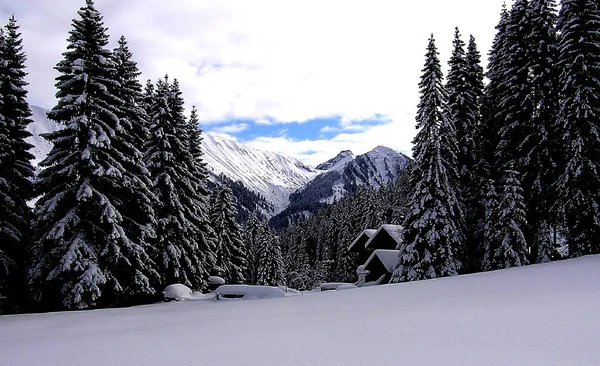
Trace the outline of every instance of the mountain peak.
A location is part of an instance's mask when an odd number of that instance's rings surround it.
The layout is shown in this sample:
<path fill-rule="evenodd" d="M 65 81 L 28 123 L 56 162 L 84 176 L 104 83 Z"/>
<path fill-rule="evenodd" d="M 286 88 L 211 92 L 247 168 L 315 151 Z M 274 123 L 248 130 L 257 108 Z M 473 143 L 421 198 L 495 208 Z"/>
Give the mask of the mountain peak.
<path fill-rule="evenodd" d="M 323 163 L 319 164 L 316 168 L 318 170 L 326 170 L 324 171 L 337 170 L 342 169 L 346 164 L 354 159 L 354 154 L 349 150 L 343 150 L 335 157 Z"/>

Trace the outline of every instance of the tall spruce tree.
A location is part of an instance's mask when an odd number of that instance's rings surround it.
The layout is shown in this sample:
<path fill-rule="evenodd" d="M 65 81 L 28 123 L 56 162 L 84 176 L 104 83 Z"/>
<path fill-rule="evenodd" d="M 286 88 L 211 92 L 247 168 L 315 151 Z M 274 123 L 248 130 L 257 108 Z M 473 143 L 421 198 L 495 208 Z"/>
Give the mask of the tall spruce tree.
<path fill-rule="evenodd" d="M 504 170 L 497 194 L 491 197 L 490 202 L 487 227 L 485 237 L 485 249 L 482 268 L 487 271 L 525 265 L 528 264 L 527 251 L 527 244 L 522 229 L 526 225 L 525 208 L 522 191 L 518 177 L 518 172 L 509 164 Z"/>
<path fill-rule="evenodd" d="M 399 261 L 393 274 L 392 281 L 396 282 L 417 280 L 456 275 L 462 268 L 461 256 L 463 252 L 464 239 L 462 215 L 462 208 L 457 196 L 459 178 L 456 168 L 457 143 L 454 128 L 448 117 L 447 102 L 447 94 L 442 84 L 443 77 L 434 38 L 432 34 L 427 50 L 426 59 L 420 84 L 420 100 L 416 119 L 418 132 L 414 140 L 413 154 L 415 161 L 412 173 L 414 192 L 410 200 L 408 213 L 404 222 L 404 241 L 400 249 Z"/>
<path fill-rule="evenodd" d="M 17 311 L 19 299 L 24 298 L 25 278 L 26 248 L 29 244 L 31 219 L 31 211 L 26 201 L 33 197 L 32 179 L 34 171 L 30 160 L 34 157 L 29 151 L 32 146 L 24 140 L 32 135 L 27 130 L 27 125 L 32 122 L 30 109 L 27 100 L 25 63 L 26 59 L 18 26 L 13 15 L 5 26 L 6 32 L 0 31 L 0 297 L 5 297 L 4 305 L 0 301 L 0 313 Z"/>
<path fill-rule="evenodd" d="M 556 180 L 556 166 L 561 154 L 559 153 L 561 136 L 557 125 L 558 100 L 557 41 L 555 25 L 556 21 L 556 3 L 552 0 L 532 0 L 530 4 L 530 33 L 527 37 L 530 81 L 531 85 L 531 101 L 533 108 L 529 123 L 525 125 L 526 131 L 521 147 L 524 156 L 523 165 L 523 187 L 527 209 L 528 235 L 527 240 L 531 247 L 530 261 L 537 263 L 546 262 L 557 256 L 554 248 L 551 229 L 556 226 L 554 217 L 550 214 L 556 196 L 551 186 Z"/>
<path fill-rule="evenodd" d="M 268 228 L 263 234 L 264 236 L 260 242 L 257 251 L 258 260 L 257 283 L 259 285 L 273 286 L 284 285 L 285 281 L 283 274 L 283 261 L 278 237 L 274 235 Z"/>
<path fill-rule="evenodd" d="M 44 168 L 38 176 L 37 191 L 43 194 L 36 204 L 36 240 L 33 250 L 34 263 L 30 271 L 30 279 L 34 288 L 34 298 L 46 309 L 81 309 L 90 307 L 114 305 L 115 299 L 152 295 L 151 279 L 155 274 L 149 262 L 144 246 L 130 239 L 126 221 L 119 209 L 130 194 L 139 187 L 127 169 L 132 167 L 129 154 L 132 150 L 130 139 L 119 120 L 119 107 L 124 102 L 113 92 L 121 86 L 115 77 L 115 68 L 110 50 L 106 49 L 108 38 L 102 17 L 91 0 L 87 0 L 86 5 L 78 11 L 79 18 L 74 20 L 64 58 L 55 68 L 61 74 L 57 77 L 58 103 L 48 114 L 49 118 L 62 124 L 64 128 L 45 136 L 54 145 L 46 159 L 39 164 Z"/>
<path fill-rule="evenodd" d="M 489 81 L 485 87 L 481 110 L 482 116 L 482 122 L 480 127 L 482 140 L 482 150 L 484 161 L 484 170 L 480 172 L 484 175 L 484 180 L 489 182 L 488 178 L 495 180 L 500 178 L 497 172 L 496 154 L 498 146 L 500 142 L 500 131 L 504 123 L 500 115 L 501 111 L 498 103 L 505 94 L 504 73 L 503 71 L 507 62 L 508 55 L 507 38 L 507 25 L 509 21 L 509 13 L 504 3 L 503 5 L 500 20 L 496 28 L 497 32 L 494 39 L 488 58 L 488 69 L 486 75 Z"/>
<path fill-rule="evenodd" d="M 595 0 L 563 0 L 558 20 L 559 42 L 558 46 L 559 50 L 558 66 L 561 71 L 559 82 L 560 86 L 560 102 L 559 120 L 564 136 L 563 142 L 566 161 L 562 169 L 557 185 L 559 196 L 559 205 L 562 209 L 568 231 L 567 236 L 569 255 L 573 257 L 600 252 L 600 164 L 600 4 Z"/>
<path fill-rule="evenodd" d="M 246 249 L 246 271 L 244 275 L 247 284 L 257 284 L 258 280 L 258 274 L 259 260 L 257 251 L 261 240 L 264 238 L 263 233 L 266 228 L 259 220 L 256 214 L 254 212 L 246 222 L 243 228 L 243 236 Z"/>
<path fill-rule="evenodd" d="M 246 271 L 246 248 L 242 236 L 242 232 L 240 227 L 236 220 L 237 214 L 237 210 L 232 191 L 228 186 L 224 185 L 216 190 L 212 197 L 210 219 L 211 217 L 211 224 L 216 234 L 216 267 L 219 271 L 219 275 L 224 278 L 227 283 L 243 283 L 245 280 L 244 274 Z"/>
<path fill-rule="evenodd" d="M 181 283 L 197 290 L 206 288 L 210 269 L 214 268 L 214 260 L 209 247 L 200 230 L 203 218 L 197 214 L 202 210 L 196 204 L 194 198 L 197 194 L 195 180 L 196 178 L 190 170 L 191 155 L 189 149 L 189 139 L 186 119 L 183 113 L 183 100 L 176 84 L 170 85 L 167 76 L 157 82 L 150 115 L 150 139 L 147 143 L 146 164 L 151 174 L 153 182 L 153 192 L 157 199 L 155 210 L 156 220 L 156 241 L 157 255 L 155 259 L 159 269 L 162 285 Z"/>
<path fill-rule="evenodd" d="M 472 160 L 472 170 L 469 181 L 461 180 L 461 185 L 463 189 L 462 196 L 466 206 L 467 235 L 467 251 L 469 258 L 469 262 L 472 271 L 480 270 L 481 258 L 481 244 L 483 240 L 483 228 L 485 224 L 486 193 L 490 188 L 487 184 L 489 177 L 489 166 L 484 154 L 485 148 L 482 130 L 482 112 L 484 97 L 484 71 L 481 65 L 481 56 L 478 50 L 475 38 L 470 35 L 466 56 L 467 69 L 466 80 L 468 85 L 466 102 L 469 112 L 470 130 L 466 133 L 470 136 L 463 140 L 468 143 L 467 151 L 471 151 L 468 155 Z M 459 141 L 459 150 L 461 145 Z"/>
<path fill-rule="evenodd" d="M 477 55 L 473 40 L 471 37 L 468 61 L 464 49 L 465 43 L 461 40 L 458 28 L 455 29 L 454 48 L 449 62 L 450 68 L 448 75 L 446 87 L 448 94 L 448 103 L 450 120 L 456 131 L 456 140 L 458 145 L 457 162 L 457 170 L 459 175 L 461 191 L 460 198 L 465 207 L 466 247 L 468 254 L 465 264 L 475 268 L 476 263 L 474 259 L 478 244 L 476 237 L 478 222 L 479 186 L 477 169 L 481 158 L 477 144 L 479 116 L 480 82 L 477 67 Z"/>

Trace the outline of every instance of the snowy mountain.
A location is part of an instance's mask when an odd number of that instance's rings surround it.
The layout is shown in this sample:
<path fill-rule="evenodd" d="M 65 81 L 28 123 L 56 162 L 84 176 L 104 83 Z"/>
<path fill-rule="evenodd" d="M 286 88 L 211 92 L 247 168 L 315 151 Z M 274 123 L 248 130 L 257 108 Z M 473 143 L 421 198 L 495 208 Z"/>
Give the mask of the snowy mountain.
<path fill-rule="evenodd" d="M 272 214 L 276 214 L 288 206 L 290 194 L 304 186 L 316 176 L 319 172 L 296 159 L 288 158 L 276 153 L 259 150 L 205 132 L 203 142 L 204 158 L 211 174 L 215 177 L 221 174 L 234 181 L 239 181 L 247 188 L 263 197 L 273 208 Z M 35 156 L 34 166 L 36 165 L 45 157 L 52 147 L 50 143 L 41 137 L 40 134 L 54 131 L 58 128 L 57 124 L 46 117 L 46 109 L 36 106 L 32 106 L 34 124 L 29 124 L 28 129 L 34 136 L 27 140 L 35 146 L 32 152 Z"/>
<path fill-rule="evenodd" d="M 53 132 L 57 130 L 58 126 L 55 122 L 48 119 L 46 115 L 47 110 L 41 107 L 35 106 L 30 106 L 33 114 L 32 118 L 34 122 L 28 125 L 28 130 L 33 136 L 28 138 L 27 141 L 35 147 L 30 152 L 34 155 L 35 159 L 31 163 L 37 167 L 38 165 L 45 157 L 52 148 L 52 144 L 39 135 L 41 134 Z"/>
<path fill-rule="evenodd" d="M 334 158 L 317 166 L 327 170 L 308 183 L 305 187 L 290 195 L 290 204 L 285 210 L 271 220 L 271 224 L 275 227 L 286 227 L 290 221 L 301 215 L 311 214 L 330 203 L 348 194 L 355 193 L 360 186 L 378 188 L 383 184 L 390 181 L 395 181 L 408 164 L 411 158 L 381 145 L 371 151 L 352 159 L 353 155 L 350 151 L 343 151 Z"/>
<path fill-rule="evenodd" d="M 209 133 L 204 133 L 203 147 L 205 153 L 204 158 L 211 172 L 216 175 L 223 174 L 233 180 L 239 180 L 249 189 L 265 197 L 267 201 L 273 205 L 275 214 L 280 212 L 289 204 L 289 195 L 304 186 L 317 175 L 318 171 L 305 165 L 297 159 L 289 158 L 276 153 L 251 148 L 242 144 L 213 135 Z"/>
<path fill-rule="evenodd" d="M 348 150 L 343 150 L 345 151 L 340 152 L 337 156 L 323 163 L 319 164 L 316 168 L 318 170 L 323 170 L 327 171 L 343 169 L 347 163 L 351 162 L 355 157 L 352 152 Z"/>

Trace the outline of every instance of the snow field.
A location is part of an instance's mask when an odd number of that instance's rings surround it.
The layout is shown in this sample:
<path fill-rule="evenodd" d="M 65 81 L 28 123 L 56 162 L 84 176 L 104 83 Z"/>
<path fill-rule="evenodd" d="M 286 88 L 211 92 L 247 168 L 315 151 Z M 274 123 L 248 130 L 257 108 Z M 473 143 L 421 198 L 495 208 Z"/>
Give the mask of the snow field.
<path fill-rule="evenodd" d="M 0 317 L 0 365 L 130 365 L 134 364 L 155 365 L 360 365 L 379 364 L 430 365 L 436 364 L 455 365 L 587 365 L 600 364 L 600 286 L 600 256 L 590 256 L 578 259 L 493 272 L 403 284 L 377 286 L 346 291 L 330 291 L 269 300 L 243 301 L 181 301 L 129 308 Z"/>

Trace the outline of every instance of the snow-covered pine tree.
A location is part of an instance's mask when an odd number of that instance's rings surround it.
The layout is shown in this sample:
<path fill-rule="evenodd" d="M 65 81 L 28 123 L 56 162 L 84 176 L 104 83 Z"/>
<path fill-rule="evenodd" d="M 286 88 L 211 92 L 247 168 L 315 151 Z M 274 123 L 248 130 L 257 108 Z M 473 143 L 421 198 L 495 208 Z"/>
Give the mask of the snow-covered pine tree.
<path fill-rule="evenodd" d="M 257 249 L 258 263 L 258 277 L 257 281 L 258 285 L 274 286 L 286 284 L 283 274 L 283 261 L 278 237 L 269 230 L 265 230 L 264 235 Z"/>
<path fill-rule="evenodd" d="M 146 165 L 151 174 L 153 182 L 153 192 L 157 199 L 157 204 L 154 210 L 156 217 L 156 240 L 157 256 L 155 260 L 158 266 L 163 286 L 180 283 L 197 290 L 206 289 L 209 270 L 213 265 L 207 255 L 209 251 L 202 246 L 205 242 L 199 242 L 199 224 L 202 220 L 194 213 L 198 211 L 193 205 L 192 199 L 196 195 L 194 182 L 195 178 L 189 169 L 191 157 L 185 117 L 183 113 L 183 102 L 179 93 L 174 93 L 167 76 L 157 82 L 150 117 L 150 139 L 147 143 L 146 154 Z"/>
<path fill-rule="evenodd" d="M 104 252 L 100 260 L 102 266 L 112 273 L 117 273 L 127 285 L 122 294 L 115 292 L 118 296 L 113 302 L 119 305 L 143 301 L 143 297 L 153 294 L 160 280 L 155 264 L 151 257 L 157 253 L 152 243 L 154 236 L 154 207 L 156 199 L 151 191 L 152 181 L 144 162 L 143 145 L 149 136 L 148 120 L 142 105 L 142 87 L 138 80 L 140 73 L 123 35 L 111 56 L 115 69 L 115 78 L 119 86 L 114 90 L 114 94 L 121 102 L 116 111 L 121 129 L 116 133 L 124 137 L 112 140 L 112 145 L 124 155 L 122 162 L 124 170 L 122 187 L 124 191 L 121 198 L 115 205 L 123 219 L 123 226 L 133 245 L 125 248 L 114 247 Z M 142 293 L 129 292 L 138 288 L 145 288 Z"/>
<path fill-rule="evenodd" d="M 258 267 L 259 265 L 257 252 L 259 244 L 263 237 L 263 231 L 265 230 L 265 226 L 260 221 L 254 212 L 249 218 L 242 229 L 244 241 L 247 253 L 246 260 L 246 271 L 244 275 L 247 284 L 257 284 L 258 278 Z"/>
<path fill-rule="evenodd" d="M 468 254 L 465 259 L 465 266 L 475 267 L 477 262 L 474 257 L 477 251 L 478 243 L 475 236 L 478 224 L 478 205 L 480 201 L 478 195 L 479 186 L 477 169 L 481 159 L 478 144 L 479 100 L 481 89 L 477 89 L 481 80 L 478 80 L 476 54 L 471 53 L 468 62 L 464 49 L 464 43 L 461 39 L 459 29 L 456 28 L 453 44 L 454 48 L 449 62 L 450 68 L 447 79 L 446 88 L 448 95 L 448 106 L 450 113 L 450 120 L 456 131 L 456 140 L 458 144 L 457 163 L 457 169 L 460 180 L 460 199 L 465 208 L 465 246 Z M 470 51 L 473 52 L 473 41 L 471 37 Z"/>
<path fill-rule="evenodd" d="M 504 69 L 507 62 L 507 36 L 506 32 L 509 19 L 509 14 L 505 2 L 502 8 L 500 21 L 496 27 L 497 31 L 488 58 L 488 70 L 486 74 L 489 81 L 484 89 L 484 94 L 481 111 L 482 115 L 482 121 L 480 129 L 482 140 L 482 151 L 486 169 L 481 172 L 485 174 L 485 181 L 488 178 L 495 180 L 499 179 L 496 167 L 496 153 L 498 145 L 500 141 L 500 130 L 504 123 L 500 116 L 499 102 L 505 93 L 503 81 L 504 79 Z"/>
<path fill-rule="evenodd" d="M 216 235 L 216 267 L 219 271 L 219 275 L 224 278 L 227 283 L 243 283 L 245 280 L 244 273 L 246 270 L 246 248 L 242 239 L 242 232 L 240 227 L 236 220 L 237 214 L 237 210 L 232 191 L 228 186 L 224 185 L 222 187 L 218 187 L 214 193 L 211 202 L 211 211 L 210 213 L 211 225 Z"/>
<path fill-rule="evenodd" d="M 212 267 L 215 265 L 216 235 L 211 226 L 209 214 L 209 202 L 210 192 L 207 185 L 209 177 L 208 169 L 203 157 L 204 153 L 202 147 L 202 131 L 199 126 L 199 121 L 196 108 L 193 106 L 187 125 L 187 138 L 189 142 L 189 149 L 191 157 L 189 168 L 195 178 L 193 182 L 195 186 L 195 195 L 190 198 L 194 204 L 195 210 L 195 214 L 199 220 L 198 226 L 199 228 L 198 239 L 199 247 L 205 252 L 203 260 L 206 262 L 206 267 L 209 273 L 217 269 Z"/>
<path fill-rule="evenodd" d="M 563 144 L 566 161 L 557 183 L 559 198 L 559 205 L 564 213 L 565 223 L 567 227 L 567 240 L 570 257 L 600 253 L 600 159 L 600 3 L 596 0 L 563 0 L 558 19 L 559 42 L 558 46 L 559 52 L 558 67 L 561 72 L 559 80 L 560 90 L 560 101 L 559 122 L 564 134 Z"/>
<path fill-rule="evenodd" d="M 472 162 L 471 182 L 460 181 L 463 189 L 462 195 L 463 200 L 467 206 L 465 215 L 467 223 L 468 236 L 467 241 L 467 253 L 472 271 L 479 271 L 481 263 L 481 244 L 483 240 L 483 228 L 485 224 L 485 200 L 487 189 L 486 182 L 489 176 L 489 167 L 484 155 L 483 135 L 481 130 L 482 116 L 482 106 L 484 98 L 484 71 L 481 65 L 481 57 L 474 37 L 470 36 L 465 58 L 467 66 L 466 80 L 468 84 L 466 105 L 469 106 L 469 117 L 471 128 L 468 133 L 470 137 L 464 140 L 471 142 L 470 147 Z"/>
<path fill-rule="evenodd" d="M 128 151 L 118 150 L 127 145 L 128 137 L 119 120 L 119 106 L 124 102 L 113 93 L 120 86 L 115 77 L 115 69 L 110 50 L 106 49 L 108 38 L 102 17 L 91 0 L 87 0 L 86 5 L 78 11 L 79 18 L 74 20 L 64 58 L 55 68 L 61 74 L 57 77 L 58 103 L 48 114 L 49 118 L 62 124 L 64 128 L 44 136 L 54 144 L 48 156 L 40 165 L 44 168 L 38 176 L 37 191 L 43 194 L 36 204 L 36 239 L 33 250 L 34 261 L 29 275 L 34 288 L 34 298 L 46 309 L 68 308 L 73 309 L 112 305 L 115 298 L 150 295 L 155 291 L 149 286 L 154 273 L 148 265 L 144 247 L 130 239 L 124 220 L 118 208 L 131 192 L 130 174 L 126 170 L 129 165 Z"/>
<path fill-rule="evenodd" d="M 533 108 L 529 123 L 526 124 L 526 136 L 522 136 L 521 152 L 524 156 L 523 165 L 523 187 L 527 211 L 528 230 L 526 232 L 526 238 L 531 247 L 530 262 L 539 263 L 548 261 L 556 257 L 551 230 L 556 220 L 550 215 L 555 198 L 552 186 L 556 179 L 556 164 L 562 154 L 559 152 L 561 135 L 558 130 L 557 118 L 558 104 L 557 40 L 555 27 L 556 19 L 556 4 L 554 0 L 531 0 L 530 5 L 530 33 L 527 39 L 528 46 L 529 73 L 531 88 L 531 101 Z"/>
<path fill-rule="evenodd" d="M 410 200 L 408 212 L 404 222 L 404 239 L 398 263 L 392 277 L 393 282 L 410 281 L 456 275 L 462 268 L 461 256 L 464 250 L 464 225 L 462 219 L 462 208 L 457 196 L 459 178 L 456 169 L 456 160 L 457 146 L 454 128 L 448 117 L 447 94 L 442 83 L 443 77 L 434 38 L 432 34 L 427 49 L 425 66 L 422 71 L 422 76 L 420 84 L 420 100 L 416 119 L 418 132 L 413 142 L 414 167 L 412 173 L 414 192 Z"/>
<path fill-rule="evenodd" d="M 510 164 L 504 169 L 498 193 L 491 199 L 490 212 L 488 218 L 483 264 L 483 269 L 487 271 L 525 265 L 528 264 L 527 244 L 521 228 L 526 226 L 525 207 L 517 171 L 512 168 Z"/>
<path fill-rule="evenodd" d="M 32 178 L 35 172 L 30 161 L 34 156 L 28 151 L 32 146 L 24 140 L 31 135 L 26 128 L 31 121 L 31 113 L 27 100 L 25 63 L 26 59 L 23 49 L 21 35 L 15 17 L 11 16 L 5 28 L 7 33 L 0 31 L 0 297 L 6 298 L 0 305 L 0 313 L 18 310 L 18 302 L 24 298 L 25 282 L 26 248 L 29 244 L 32 213 L 26 201 L 33 197 Z"/>
<path fill-rule="evenodd" d="M 141 104 L 142 107 L 148 120 L 148 133 L 150 133 L 151 117 L 152 113 L 152 109 L 154 105 L 155 101 L 154 102 L 155 90 L 154 85 L 151 80 L 147 80 L 143 93 L 143 98 Z M 144 149 L 146 148 L 146 144 L 144 144 Z"/>

